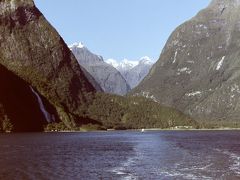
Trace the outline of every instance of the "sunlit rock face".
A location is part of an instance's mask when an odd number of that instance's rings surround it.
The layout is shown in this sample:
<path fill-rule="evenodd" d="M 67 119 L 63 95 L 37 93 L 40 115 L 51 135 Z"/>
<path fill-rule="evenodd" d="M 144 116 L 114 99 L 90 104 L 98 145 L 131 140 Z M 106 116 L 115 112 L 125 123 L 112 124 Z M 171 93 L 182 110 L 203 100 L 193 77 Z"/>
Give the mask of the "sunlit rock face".
<path fill-rule="evenodd" d="M 77 118 L 78 122 L 81 118 L 83 110 L 80 106 L 83 107 L 90 95 L 95 92 L 95 89 L 86 77 L 77 61 L 63 40 L 57 32 L 47 21 L 39 10 L 35 6 L 33 0 L 0 0 L 0 64 L 2 65 L 31 85 L 39 94 L 47 99 L 56 109 L 61 120 L 65 122 L 69 126 L 74 125 Z"/>
<path fill-rule="evenodd" d="M 240 0 L 213 0 L 207 8 L 199 12 L 195 17 L 181 25 L 172 33 L 166 44 L 158 61 L 144 80 L 132 93 L 134 95 L 140 95 L 147 94 L 163 105 L 174 107 L 200 120 L 209 120 L 216 121 L 223 120 L 223 122 L 240 122 L 240 31 Z"/>

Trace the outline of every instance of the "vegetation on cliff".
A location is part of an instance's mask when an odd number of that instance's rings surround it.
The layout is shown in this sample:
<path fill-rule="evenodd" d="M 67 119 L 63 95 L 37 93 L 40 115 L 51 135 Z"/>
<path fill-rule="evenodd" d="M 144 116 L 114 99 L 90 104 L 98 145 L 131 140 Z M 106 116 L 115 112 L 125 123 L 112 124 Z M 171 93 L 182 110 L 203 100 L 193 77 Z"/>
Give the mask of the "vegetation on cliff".
<path fill-rule="evenodd" d="M 41 131 L 46 124 L 50 122 L 45 129 L 50 130 L 70 130 L 89 129 L 105 129 L 112 128 L 116 129 L 141 128 L 165 128 L 180 125 L 196 125 L 196 123 L 190 118 L 179 112 L 170 108 L 163 107 L 156 103 L 141 97 L 122 97 L 100 93 L 96 93 L 96 89 L 84 74 L 83 69 L 78 63 L 76 59 L 58 33 L 48 22 L 41 13 L 35 6 L 32 0 L 8 1 L 1 2 L 0 13 L 0 82 L 1 86 L 0 91 L 0 101 L 3 105 L 6 111 L 2 113 L 2 129 L 5 131 L 12 128 L 10 124 L 12 123 L 14 131 Z M 50 120 L 46 119 L 42 105 L 51 116 Z"/>
<path fill-rule="evenodd" d="M 0 102 L 0 132 L 11 132 L 13 130 L 13 126 L 10 120 L 6 114 L 2 104 Z"/>
<path fill-rule="evenodd" d="M 69 129 L 65 129 L 67 128 L 61 124 L 49 124 L 45 130 L 83 130 L 94 129 L 98 130 L 105 129 L 130 129 L 153 128 L 168 128 L 178 126 L 191 126 L 198 129 L 198 123 L 193 120 L 179 111 L 175 110 L 171 108 L 161 106 L 157 103 L 143 97 L 122 97 L 120 96 L 101 93 L 96 93 L 94 97 L 88 103 L 87 107 L 82 109 L 83 113 L 83 118 L 89 120 L 88 122 L 76 124 L 77 125 Z"/>

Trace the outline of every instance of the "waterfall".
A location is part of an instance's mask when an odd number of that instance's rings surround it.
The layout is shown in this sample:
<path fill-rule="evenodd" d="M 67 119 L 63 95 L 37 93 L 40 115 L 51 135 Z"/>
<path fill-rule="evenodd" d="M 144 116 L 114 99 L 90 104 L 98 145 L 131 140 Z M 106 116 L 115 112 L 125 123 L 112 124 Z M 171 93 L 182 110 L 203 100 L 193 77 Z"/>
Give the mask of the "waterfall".
<path fill-rule="evenodd" d="M 52 119 L 54 122 L 54 115 L 52 118 L 52 116 L 46 109 L 41 98 L 37 92 L 30 86 L 30 88 L 33 93 L 37 98 L 39 105 L 40 109 L 42 112 L 44 116 L 48 123 L 52 122 Z"/>

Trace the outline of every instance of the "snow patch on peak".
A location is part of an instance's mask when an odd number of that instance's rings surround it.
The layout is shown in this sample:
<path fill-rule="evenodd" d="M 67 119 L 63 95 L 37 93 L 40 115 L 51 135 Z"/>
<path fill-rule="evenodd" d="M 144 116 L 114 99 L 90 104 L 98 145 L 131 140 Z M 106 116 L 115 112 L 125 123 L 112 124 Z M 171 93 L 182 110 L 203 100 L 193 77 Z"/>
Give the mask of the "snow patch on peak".
<path fill-rule="evenodd" d="M 144 57 L 140 58 L 140 61 L 144 60 L 148 61 L 152 61 L 151 60 L 148 56 L 142 56 Z"/>
<path fill-rule="evenodd" d="M 120 65 L 119 64 L 115 59 L 109 59 L 105 61 L 107 63 L 111 65 L 115 68 L 116 68 Z"/>
<path fill-rule="evenodd" d="M 140 57 L 139 61 L 133 60 L 123 59 L 122 61 L 118 61 L 114 59 L 109 59 L 105 61 L 107 63 L 111 65 L 115 68 L 119 70 L 129 70 L 139 65 L 152 65 L 153 63 L 153 61 L 147 56 L 145 56 L 141 58 Z"/>
<path fill-rule="evenodd" d="M 111 65 L 115 68 L 119 70 L 129 70 L 135 67 L 139 64 L 139 61 L 133 61 L 126 59 L 121 60 L 123 61 L 118 61 L 114 59 L 109 59 L 105 61 L 107 63 Z"/>
<path fill-rule="evenodd" d="M 79 49 L 85 48 L 84 44 L 81 42 L 77 43 L 74 43 L 68 46 L 70 49 L 77 48 L 81 48 Z"/>
<path fill-rule="evenodd" d="M 138 65 L 140 63 L 137 61 L 133 61 L 126 59 L 124 59 L 121 63 L 120 61 L 120 66 L 125 67 L 132 67 L 132 68 Z"/>
<path fill-rule="evenodd" d="M 149 72 L 149 71 L 153 64 L 153 62 L 148 56 L 144 56 L 137 61 L 127 60 L 129 59 L 123 59 L 122 61 L 118 61 L 113 59 L 109 59 L 105 61 L 107 63 L 111 65 L 119 71 L 128 83 L 132 89 L 133 88 L 136 87 L 144 78 Z"/>
<path fill-rule="evenodd" d="M 147 56 L 143 56 L 145 57 L 140 58 L 139 64 L 144 64 L 149 65 L 153 64 L 152 60 Z"/>

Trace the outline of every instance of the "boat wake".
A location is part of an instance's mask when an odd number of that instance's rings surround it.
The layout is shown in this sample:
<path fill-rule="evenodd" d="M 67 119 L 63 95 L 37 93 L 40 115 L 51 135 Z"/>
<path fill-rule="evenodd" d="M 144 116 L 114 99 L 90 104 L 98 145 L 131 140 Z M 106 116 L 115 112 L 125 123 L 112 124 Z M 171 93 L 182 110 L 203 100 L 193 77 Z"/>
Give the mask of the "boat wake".
<path fill-rule="evenodd" d="M 121 163 L 122 164 L 118 167 L 111 169 L 110 172 L 115 174 L 116 175 L 120 176 L 120 179 L 125 180 L 137 180 L 138 178 L 138 176 L 133 174 L 132 172 L 131 172 L 133 167 L 137 164 L 137 160 L 138 161 L 140 157 L 141 159 L 141 154 L 142 153 L 138 152 L 137 148 L 134 148 L 134 152 L 133 156 L 130 156 L 125 162 Z"/>
<path fill-rule="evenodd" d="M 240 177 L 240 155 L 227 151 L 222 151 L 222 153 L 230 157 L 229 158 L 229 159 L 231 163 L 229 167 L 230 170 L 234 172 L 234 173 Z"/>
<path fill-rule="evenodd" d="M 123 164 L 119 167 L 114 168 L 110 170 L 110 172 L 115 174 L 116 175 L 120 176 L 120 179 L 125 180 L 137 180 L 137 177 L 131 173 L 130 173 L 129 169 L 134 163 L 135 165 L 135 158 L 133 157 L 129 157 L 131 158 L 128 158 L 126 162 L 122 163 Z"/>

